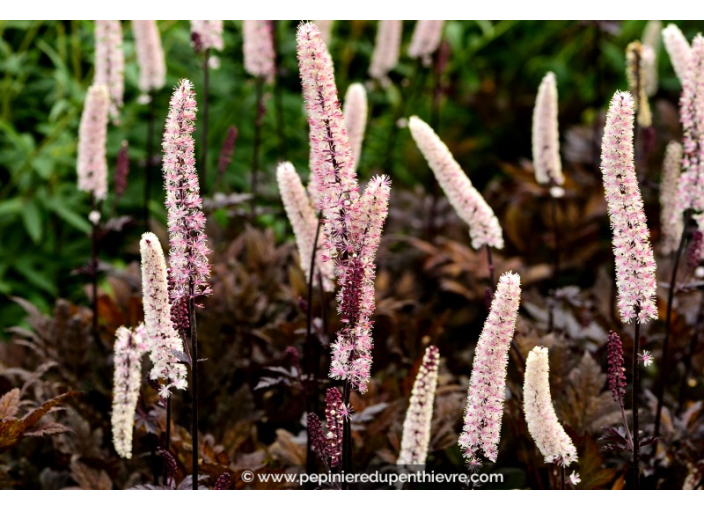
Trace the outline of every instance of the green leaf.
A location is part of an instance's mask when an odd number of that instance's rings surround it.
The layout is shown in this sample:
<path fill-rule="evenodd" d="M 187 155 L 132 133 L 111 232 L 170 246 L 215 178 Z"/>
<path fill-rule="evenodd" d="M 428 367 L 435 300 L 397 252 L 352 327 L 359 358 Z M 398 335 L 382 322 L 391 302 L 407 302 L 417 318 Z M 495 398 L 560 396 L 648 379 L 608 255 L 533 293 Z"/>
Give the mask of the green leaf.
<path fill-rule="evenodd" d="M 35 201 L 30 201 L 25 204 L 22 210 L 22 219 L 27 232 L 36 245 L 41 240 L 42 234 L 42 215 L 40 209 Z"/>
<path fill-rule="evenodd" d="M 88 220 L 82 216 L 76 213 L 64 204 L 61 200 L 54 197 L 51 197 L 47 202 L 48 208 L 68 223 L 77 229 L 85 233 L 91 233 L 91 226 Z"/>

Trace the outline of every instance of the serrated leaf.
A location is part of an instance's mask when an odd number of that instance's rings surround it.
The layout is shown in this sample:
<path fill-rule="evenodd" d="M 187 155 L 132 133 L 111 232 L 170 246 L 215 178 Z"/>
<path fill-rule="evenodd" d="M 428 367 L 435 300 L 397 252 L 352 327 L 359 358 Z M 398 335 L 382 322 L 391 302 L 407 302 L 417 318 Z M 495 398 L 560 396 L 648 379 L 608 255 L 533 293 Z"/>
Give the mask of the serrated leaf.
<path fill-rule="evenodd" d="M 19 388 L 14 388 L 3 395 L 0 399 L 0 420 L 3 420 L 15 417 L 19 410 L 20 396 L 20 392 Z"/>
<path fill-rule="evenodd" d="M 24 436 L 27 437 L 42 437 L 59 434 L 70 432 L 74 432 L 71 429 L 57 422 L 40 423 L 30 431 L 25 431 Z"/>

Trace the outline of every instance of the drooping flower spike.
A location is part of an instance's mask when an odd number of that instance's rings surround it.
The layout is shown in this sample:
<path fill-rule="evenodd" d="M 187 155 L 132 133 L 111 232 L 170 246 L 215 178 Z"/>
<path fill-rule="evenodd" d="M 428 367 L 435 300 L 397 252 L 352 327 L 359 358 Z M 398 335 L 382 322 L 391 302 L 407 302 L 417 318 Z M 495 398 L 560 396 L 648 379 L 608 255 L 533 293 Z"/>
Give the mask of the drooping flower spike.
<path fill-rule="evenodd" d="M 139 67 L 140 74 L 139 79 L 139 87 L 143 94 L 141 101 L 144 102 L 148 100 L 148 94 L 153 91 L 159 90 L 164 87 L 166 78 L 166 65 L 159 30 L 155 20 L 133 20 L 132 24 Z"/>
<path fill-rule="evenodd" d="M 683 230 L 683 208 L 678 202 L 678 183 L 680 174 L 683 149 L 681 144 L 672 140 L 667 146 L 664 159 L 660 189 L 661 221 L 661 229 L 663 238 L 662 247 L 662 253 L 669 254 L 676 250 Z"/>
<path fill-rule="evenodd" d="M 347 132 L 349 137 L 352 154 L 355 164 L 355 169 L 358 167 L 363 145 L 367 119 L 367 97 L 366 90 L 362 84 L 355 83 L 350 85 L 346 93 L 345 98 L 343 112 Z"/>
<path fill-rule="evenodd" d="M 119 112 L 123 105 L 124 83 L 124 58 L 122 29 L 120 20 L 95 20 L 95 38 L 96 46 L 94 83 L 105 85 L 108 90 L 110 98 L 110 115 L 116 123 L 119 118 Z"/>
<path fill-rule="evenodd" d="M 669 24 L 662 32 L 663 43 L 669 56 L 675 72 L 681 83 L 683 83 L 689 68 L 689 60 L 691 56 L 691 48 L 686 38 L 675 24 Z"/>
<path fill-rule="evenodd" d="M 369 70 L 369 75 L 373 78 L 384 82 L 387 78 L 388 73 L 397 65 L 399 58 L 403 24 L 401 20 L 379 20 L 374 50 Z"/>
<path fill-rule="evenodd" d="M 273 29 L 272 22 L 268 20 L 243 20 L 243 42 L 244 62 L 245 70 L 253 76 L 265 79 L 268 82 L 273 82 L 275 75 L 275 56 L 273 42 Z"/>
<path fill-rule="evenodd" d="M 481 455 L 492 462 L 496 462 L 504 406 L 508 353 L 513 337 L 517 318 L 521 292 L 519 275 L 509 272 L 501 276 L 491 304 L 490 312 L 476 346 L 466 405 L 463 430 L 459 438 L 458 443 L 470 467 L 474 468 L 481 465 Z"/>
<path fill-rule="evenodd" d="M 447 147 L 435 133 L 431 127 L 416 116 L 411 116 L 409 123 L 409 127 L 416 144 L 434 173 L 436 178 L 458 215 L 468 224 L 472 245 L 477 250 L 485 246 L 503 249 L 504 243 L 501 227 L 493 211 L 481 195 L 474 187 L 465 173 L 455 160 Z"/>
<path fill-rule="evenodd" d="M 96 200 L 104 200 L 107 194 L 107 167 L 106 150 L 108 115 L 110 101 L 107 88 L 101 84 L 94 84 L 88 90 L 80 123 L 79 132 L 77 169 L 79 189 L 93 194 Z"/>
<path fill-rule="evenodd" d="M 132 458 L 132 442 L 134 422 L 134 416 L 139 396 L 141 381 L 141 373 L 142 357 L 149 349 L 147 334 L 142 324 L 133 330 L 122 326 L 116 332 L 116 338 L 114 349 L 113 403 L 111 421 L 114 447 L 120 457 L 128 459 Z"/>
<path fill-rule="evenodd" d="M 526 367 L 523 391 L 523 405 L 525 417 L 529 432 L 547 463 L 555 463 L 566 467 L 577 460 L 577 452 L 571 439 L 566 433 L 557 418 L 552 402 L 549 384 L 549 371 L 548 348 L 537 346 L 529 354 L 526 361 Z"/>
<path fill-rule="evenodd" d="M 554 73 L 548 72 L 540 84 L 533 113 L 532 136 L 532 143 L 533 163 L 536 180 L 539 184 L 554 186 L 560 186 L 564 184 L 559 148 L 558 111 L 558 100 L 556 80 Z"/>
<path fill-rule="evenodd" d="M 681 173 L 679 183 L 679 200 L 680 214 L 689 208 L 698 213 L 704 211 L 704 37 L 700 33 L 694 39 L 687 72 L 682 82 L 683 88 L 680 103 L 680 118 L 683 130 L 683 153 Z"/>
<path fill-rule="evenodd" d="M 169 254 L 170 275 L 173 283 L 171 298 L 174 302 L 183 299 L 209 295 L 210 291 L 209 279 L 210 273 L 209 252 L 205 230 L 205 216 L 203 212 L 198 177 L 195 166 L 194 141 L 193 134 L 197 108 L 192 83 L 187 80 L 181 80 L 172 95 L 163 138 L 163 170 L 170 249 Z"/>
<path fill-rule="evenodd" d="M 151 380 L 163 380 L 160 390 L 160 395 L 164 398 L 169 397 L 171 388 L 183 390 L 187 388 L 186 371 L 186 366 L 179 361 L 174 352 L 183 352 L 183 342 L 174 328 L 171 317 L 171 309 L 169 298 L 166 263 L 160 243 L 153 233 L 147 232 L 142 237 L 140 242 L 141 258 L 143 301 L 146 331 L 150 348 L 150 357 L 153 367 L 150 373 Z"/>
<path fill-rule="evenodd" d="M 437 347 L 431 346 L 426 349 L 422 362 L 415 380 L 408 409 L 404 420 L 400 454 L 397 461 L 397 465 L 425 465 L 429 445 L 434 401 L 437 384 L 439 361 L 439 351 Z"/>
<path fill-rule="evenodd" d="M 416 24 L 408 51 L 410 57 L 415 59 L 420 58 L 425 66 L 430 65 L 432 56 L 438 48 L 442 39 L 442 34 L 444 26 L 444 20 L 419 20 Z"/>
<path fill-rule="evenodd" d="M 277 177 L 279 189 L 286 212 L 293 229 L 299 252 L 301 267 L 308 281 L 310 277 L 310 265 L 318 222 L 315 212 L 311 204 L 298 174 L 290 162 L 284 162 L 277 167 Z M 321 273 L 324 290 L 329 292 L 334 290 L 334 266 L 331 259 L 323 257 L 322 249 L 317 249 L 315 267 Z M 314 278 L 314 284 L 318 283 Z"/>
<path fill-rule="evenodd" d="M 633 136 L 634 107 L 632 95 L 627 92 L 618 92 L 613 96 L 608 110 L 602 145 L 602 159 L 601 168 L 606 199 L 612 232 L 612 244 L 615 258 L 618 304 L 622 321 L 627 323 L 636 318 L 641 324 L 658 317 L 655 304 L 656 290 L 655 262 L 634 163 Z"/>

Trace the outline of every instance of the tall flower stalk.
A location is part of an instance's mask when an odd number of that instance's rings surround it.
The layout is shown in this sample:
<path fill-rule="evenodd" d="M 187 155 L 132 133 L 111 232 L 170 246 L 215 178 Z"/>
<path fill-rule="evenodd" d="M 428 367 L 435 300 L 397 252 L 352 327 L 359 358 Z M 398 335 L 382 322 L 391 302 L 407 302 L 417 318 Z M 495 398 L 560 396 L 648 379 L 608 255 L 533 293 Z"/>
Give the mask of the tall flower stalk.
<path fill-rule="evenodd" d="M 666 28 L 662 30 L 662 36 L 663 42 L 670 59 L 675 72 L 681 83 L 683 83 L 689 68 L 689 60 L 691 56 L 692 49 L 689 44 L 686 38 L 675 24 L 668 24 Z"/>
<path fill-rule="evenodd" d="M 601 168 L 612 233 L 612 243 L 615 259 L 618 305 L 623 323 L 635 322 L 633 360 L 633 453 L 634 487 L 639 487 L 639 443 L 638 410 L 639 385 L 638 354 L 640 342 L 640 325 L 658 317 L 657 309 L 655 305 L 656 289 L 655 262 L 634 163 L 633 134 L 634 108 L 632 95 L 627 92 L 618 92 L 613 96 L 608 110 L 602 145 L 602 161 Z"/>
<path fill-rule="evenodd" d="M 678 182 L 680 175 L 683 149 L 681 144 L 672 140 L 667 146 L 663 163 L 662 178 L 660 186 L 661 228 L 663 238 L 661 251 L 665 254 L 670 254 L 676 250 L 682 235 L 683 227 L 683 216 L 678 204 Z"/>
<path fill-rule="evenodd" d="M 430 437 L 434 401 L 437 384 L 439 361 L 439 351 L 437 347 L 431 346 L 426 349 L 422 362 L 415 380 L 408 409 L 404 420 L 400 454 L 397 460 L 397 465 L 425 465 Z"/>
<path fill-rule="evenodd" d="M 155 143 L 155 93 L 164 87 L 166 78 L 166 64 L 159 31 L 155 20 L 133 20 L 132 25 L 139 68 L 139 86 L 141 93 L 139 103 L 148 104 L 148 112 L 146 140 L 147 151 L 145 167 L 145 180 L 143 214 L 144 225 L 148 228 L 150 213 L 149 206 L 151 193 Z"/>
<path fill-rule="evenodd" d="M 124 58 L 122 29 L 120 20 L 95 20 L 95 39 L 96 43 L 95 58 L 95 70 L 94 83 L 105 85 L 109 92 L 110 100 L 110 114 L 115 124 L 119 124 L 119 114 L 123 105 L 124 85 Z"/>
<path fill-rule="evenodd" d="M 527 356 L 523 390 L 523 408 L 528 429 L 530 434 L 544 458 L 545 462 L 558 464 L 562 471 L 562 487 L 564 490 L 564 469 L 578 460 L 576 448 L 558 420 L 552 401 L 549 382 L 549 371 L 548 348 L 537 346 Z"/>
<path fill-rule="evenodd" d="M 388 81 L 388 73 L 396 67 L 399 58 L 402 35 L 403 24 L 402 20 L 379 20 L 378 25 L 374 50 L 369 70 L 369 75 L 385 86 Z"/>
<path fill-rule="evenodd" d="M 441 42 L 444 25 L 444 20 L 418 20 L 416 24 L 408 51 L 408 55 L 412 58 L 421 60 L 425 66 L 429 66 L 432 61 L 432 56 L 438 48 Z"/>
<path fill-rule="evenodd" d="M 345 125 L 351 145 L 352 157 L 355 162 L 355 171 L 358 167 L 361 156 L 367 119 L 367 98 L 366 91 L 363 84 L 355 83 L 350 85 L 345 95 L 343 113 L 345 121 Z"/>
<path fill-rule="evenodd" d="M 490 274 L 490 286 L 494 287 L 493 261 L 491 255 L 491 248 L 503 249 L 504 243 L 501 227 L 493 211 L 481 195 L 474 187 L 466 174 L 454 158 L 447 147 L 436 134 L 431 127 L 416 116 L 411 116 L 409 126 L 412 136 L 454 209 L 460 217 L 468 224 L 472 247 L 476 250 L 486 249 Z"/>
<path fill-rule="evenodd" d="M 197 298 L 209 295 L 211 291 L 209 283 L 210 269 L 208 258 L 210 251 L 205 233 L 205 216 L 203 212 L 198 177 L 195 166 L 194 142 L 193 134 L 197 108 L 192 83 L 182 79 L 172 95 L 163 138 L 163 169 L 170 247 L 169 258 L 171 285 L 170 299 L 174 306 L 186 305 L 188 316 L 186 339 L 190 339 L 192 402 L 192 418 L 191 431 L 193 446 L 193 479 L 198 480 L 198 378 L 198 347 L 195 308 Z M 193 483 L 193 489 L 197 490 L 198 483 Z"/>
<path fill-rule="evenodd" d="M 508 355 L 515 329 L 521 293 L 519 275 L 509 272 L 502 275 L 493 298 L 489 315 L 486 320 L 475 350 L 472 371 L 470 379 L 463 430 L 457 441 L 471 469 L 476 469 L 482 465 L 481 456 L 496 463 L 504 405 Z"/>
<path fill-rule="evenodd" d="M 654 58 L 654 54 L 651 49 L 646 48 L 638 41 L 633 41 L 626 47 L 626 74 L 632 96 L 637 99 L 636 103 L 637 121 L 639 126 L 643 128 L 649 128 L 652 124 L 652 117 L 648 100 L 647 87 L 647 68 L 652 65 Z"/>

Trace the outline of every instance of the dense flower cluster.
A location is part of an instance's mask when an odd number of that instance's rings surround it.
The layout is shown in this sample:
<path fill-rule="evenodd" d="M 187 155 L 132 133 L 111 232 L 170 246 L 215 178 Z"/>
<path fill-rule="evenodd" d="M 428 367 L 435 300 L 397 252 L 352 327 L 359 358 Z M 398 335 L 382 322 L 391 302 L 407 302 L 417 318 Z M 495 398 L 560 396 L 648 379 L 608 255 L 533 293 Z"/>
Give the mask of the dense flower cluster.
<path fill-rule="evenodd" d="M 355 163 L 355 169 L 358 167 L 362 149 L 367 120 L 367 98 L 366 91 L 363 85 L 359 83 L 355 83 L 350 85 L 346 93 L 344 103 L 343 112 L 346 128 L 350 142 L 352 157 Z"/>
<path fill-rule="evenodd" d="M 610 330 L 608 339 L 607 350 L 608 372 L 608 384 L 613 397 L 616 402 L 622 402 L 626 392 L 626 380 L 623 353 L 623 346 L 619 335 Z"/>
<path fill-rule="evenodd" d="M 662 32 L 662 36 L 664 44 L 676 74 L 682 84 L 683 83 L 689 68 L 689 62 L 692 50 L 686 38 L 675 24 L 669 24 Z"/>
<path fill-rule="evenodd" d="M 114 347 L 114 362 L 113 401 L 111 422 L 112 426 L 113 444 L 118 455 L 129 460 L 132 456 L 132 441 L 134 422 L 134 415 L 138 400 L 141 383 L 141 373 L 142 355 L 149 350 L 148 340 L 144 326 L 140 325 L 133 330 L 122 326 L 116 332 L 116 339 Z"/>
<path fill-rule="evenodd" d="M 437 50 L 442 39 L 442 34 L 444 26 L 444 20 L 419 20 L 416 24 L 408 51 L 408 55 L 412 58 L 420 58 L 426 66 L 431 64 L 431 57 Z"/>
<path fill-rule="evenodd" d="M 441 187 L 459 216 L 468 224 L 472 245 L 476 250 L 488 245 L 500 249 L 504 248 L 504 242 L 501 227 L 493 211 L 481 195 L 474 187 L 465 173 L 455 160 L 447 147 L 440 139 L 430 126 L 415 116 L 411 116 L 409 126 L 416 144 L 428 163 Z"/>
<path fill-rule="evenodd" d="M 206 218 L 203 212 L 198 177 L 195 167 L 194 140 L 192 136 L 197 109 L 192 82 L 183 79 L 173 92 L 163 137 L 163 171 L 170 246 L 169 263 L 173 285 L 171 299 L 175 301 L 209 294 L 210 265 L 208 259 L 209 250 L 204 230 Z"/>
<path fill-rule="evenodd" d="M 327 439 L 326 451 L 327 455 L 330 460 L 330 467 L 336 467 L 342 458 L 343 436 L 343 432 L 345 416 L 345 410 L 342 396 L 337 388 L 329 388 L 326 394 L 326 422 L 327 430 L 326 441 Z"/>
<path fill-rule="evenodd" d="M 458 443 L 471 467 L 476 467 L 481 464 L 480 454 L 495 463 L 497 457 L 504 403 L 508 357 L 508 353 L 513 337 L 517 318 L 521 292 L 519 275 L 509 272 L 501 275 L 491 306 L 489 315 L 486 320 L 475 350 L 473 365 L 468 391 L 467 404 L 465 411 L 464 424 Z"/>
<path fill-rule="evenodd" d="M 524 400 L 523 404 L 525 417 L 529 432 L 547 463 L 560 463 L 563 467 L 577 461 L 577 451 L 572 441 L 558 421 L 552 402 L 549 384 L 549 371 L 548 348 L 537 346 L 527 356 L 523 393 Z"/>
<path fill-rule="evenodd" d="M 209 49 L 214 49 L 220 51 L 224 48 L 222 35 L 223 31 L 223 20 L 191 20 L 191 34 L 193 43 L 198 46 L 195 50 L 202 51 Z"/>
<path fill-rule="evenodd" d="M 165 84 L 166 76 L 166 64 L 159 31 L 155 20 L 133 20 L 132 24 L 135 40 L 135 44 L 140 73 L 139 80 L 139 88 L 145 94 L 163 88 Z"/>
<path fill-rule="evenodd" d="M 115 195 L 120 198 L 125 192 L 127 185 L 127 180 L 129 172 L 129 146 L 127 141 L 123 140 L 116 159 L 116 163 L 114 179 L 115 187 Z"/>
<path fill-rule="evenodd" d="M 666 254 L 673 252 L 677 248 L 683 229 L 683 221 L 682 208 L 678 203 L 678 183 L 680 174 L 683 149 L 681 144 L 672 140 L 667 146 L 663 164 L 662 177 L 660 186 L 661 226 L 663 240 L 662 251 Z"/>
<path fill-rule="evenodd" d="M 122 26 L 120 20 L 95 20 L 95 39 L 96 43 L 95 58 L 95 70 L 94 83 L 105 85 L 108 90 L 110 98 L 110 115 L 116 120 L 119 116 L 119 110 L 123 106 L 124 84 L 124 60 Z"/>
<path fill-rule="evenodd" d="M 654 96 L 658 89 L 658 63 L 657 56 L 661 40 L 662 22 L 658 20 L 652 20 L 647 22 L 643 32 L 642 38 L 643 52 L 644 58 L 642 64 L 644 68 L 645 80 L 645 90 L 648 97 Z"/>
<path fill-rule="evenodd" d="M 110 99 L 107 88 L 101 84 L 94 84 L 89 88 L 86 98 L 79 129 L 77 172 L 78 176 L 78 189 L 91 193 L 98 200 L 104 200 L 107 194 L 107 167 L 106 150 L 108 115 Z"/>
<path fill-rule="evenodd" d="M 182 352 L 183 348 L 182 340 L 174 328 L 171 317 L 171 308 L 169 302 L 166 263 L 160 243 L 153 233 L 144 233 L 140 243 L 142 266 L 142 289 L 145 325 L 150 347 L 150 358 L 153 364 L 149 377 L 153 380 L 163 379 L 167 382 L 160 387 L 160 395 L 164 398 L 169 397 L 171 388 L 186 389 L 187 385 L 185 364 L 180 363 L 173 351 Z"/>
<path fill-rule="evenodd" d="M 556 81 L 554 73 L 548 72 L 540 84 L 533 113 L 532 128 L 532 144 L 533 164 L 537 182 L 544 185 L 557 186 L 562 186 L 564 182 L 559 149 L 558 110 L 558 98 Z"/>
<path fill-rule="evenodd" d="M 308 198 L 300 178 L 292 164 L 287 161 L 279 165 L 277 169 L 277 177 L 279 189 L 286 212 L 293 229 L 299 251 L 300 263 L 308 281 L 310 277 L 311 261 L 318 221 L 314 210 Z M 324 291 L 334 291 L 334 266 L 332 260 L 323 258 L 323 249 L 317 249 L 315 266 L 322 276 Z"/>
<path fill-rule="evenodd" d="M 633 122 L 634 112 L 632 96 L 626 92 L 617 92 L 612 99 L 608 110 L 602 145 L 602 161 L 601 166 L 604 188 L 612 230 L 612 244 L 615 258 L 618 304 L 622 320 L 627 323 L 635 318 L 642 323 L 659 316 L 655 305 L 656 289 L 655 262 L 638 182 L 635 171 L 633 141 Z"/>
<path fill-rule="evenodd" d="M 403 425 L 401 449 L 397 462 L 400 465 L 420 465 L 425 464 L 429 445 L 434 400 L 437 383 L 439 363 L 439 351 L 437 347 L 431 345 L 426 350 L 412 390 L 410 402 Z"/>
<path fill-rule="evenodd" d="M 321 38 L 325 45 L 329 45 L 332 33 L 332 29 L 334 24 L 334 20 L 315 20 L 314 23 L 318 28 Z"/>
<path fill-rule="evenodd" d="M 268 20 L 243 20 L 243 41 L 244 65 L 247 72 L 253 76 L 263 78 L 269 82 L 273 81 L 275 74 L 275 56 L 273 43 L 272 22 Z"/>
<path fill-rule="evenodd" d="M 374 50 L 369 70 L 369 75 L 378 80 L 385 80 L 389 72 L 396 67 L 399 58 L 402 35 L 402 20 L 380 20 L 378 26 L 376 37 Z"/>
<path fill-rule="evenodd" d="M 642 127 L 648 127 L 652 125 L 652 118 L 646 90 L 647 79 L 646 70 L 648 65 L 652 64 L 655 58 L 652 49 L 646 48 L 638 41 L 633 41 L 626 47 L 626 57 L 627 65 L 626 70 L 627 78 L 632 95 L 637 99 L 637 103 L 636 107 L 638 124 Z"/>
<path fill-rule="evenodd" d="M 704 211 L 704 37 L 700 33 L 694 39 L 687 72 L 682 82 L 683 88 L 680 104 L 680 118 L 683 130 L 683 146 L 682 171 L 679 184 L 679 204 L 682 212 L 690 208 L 698 212 Z"/>

